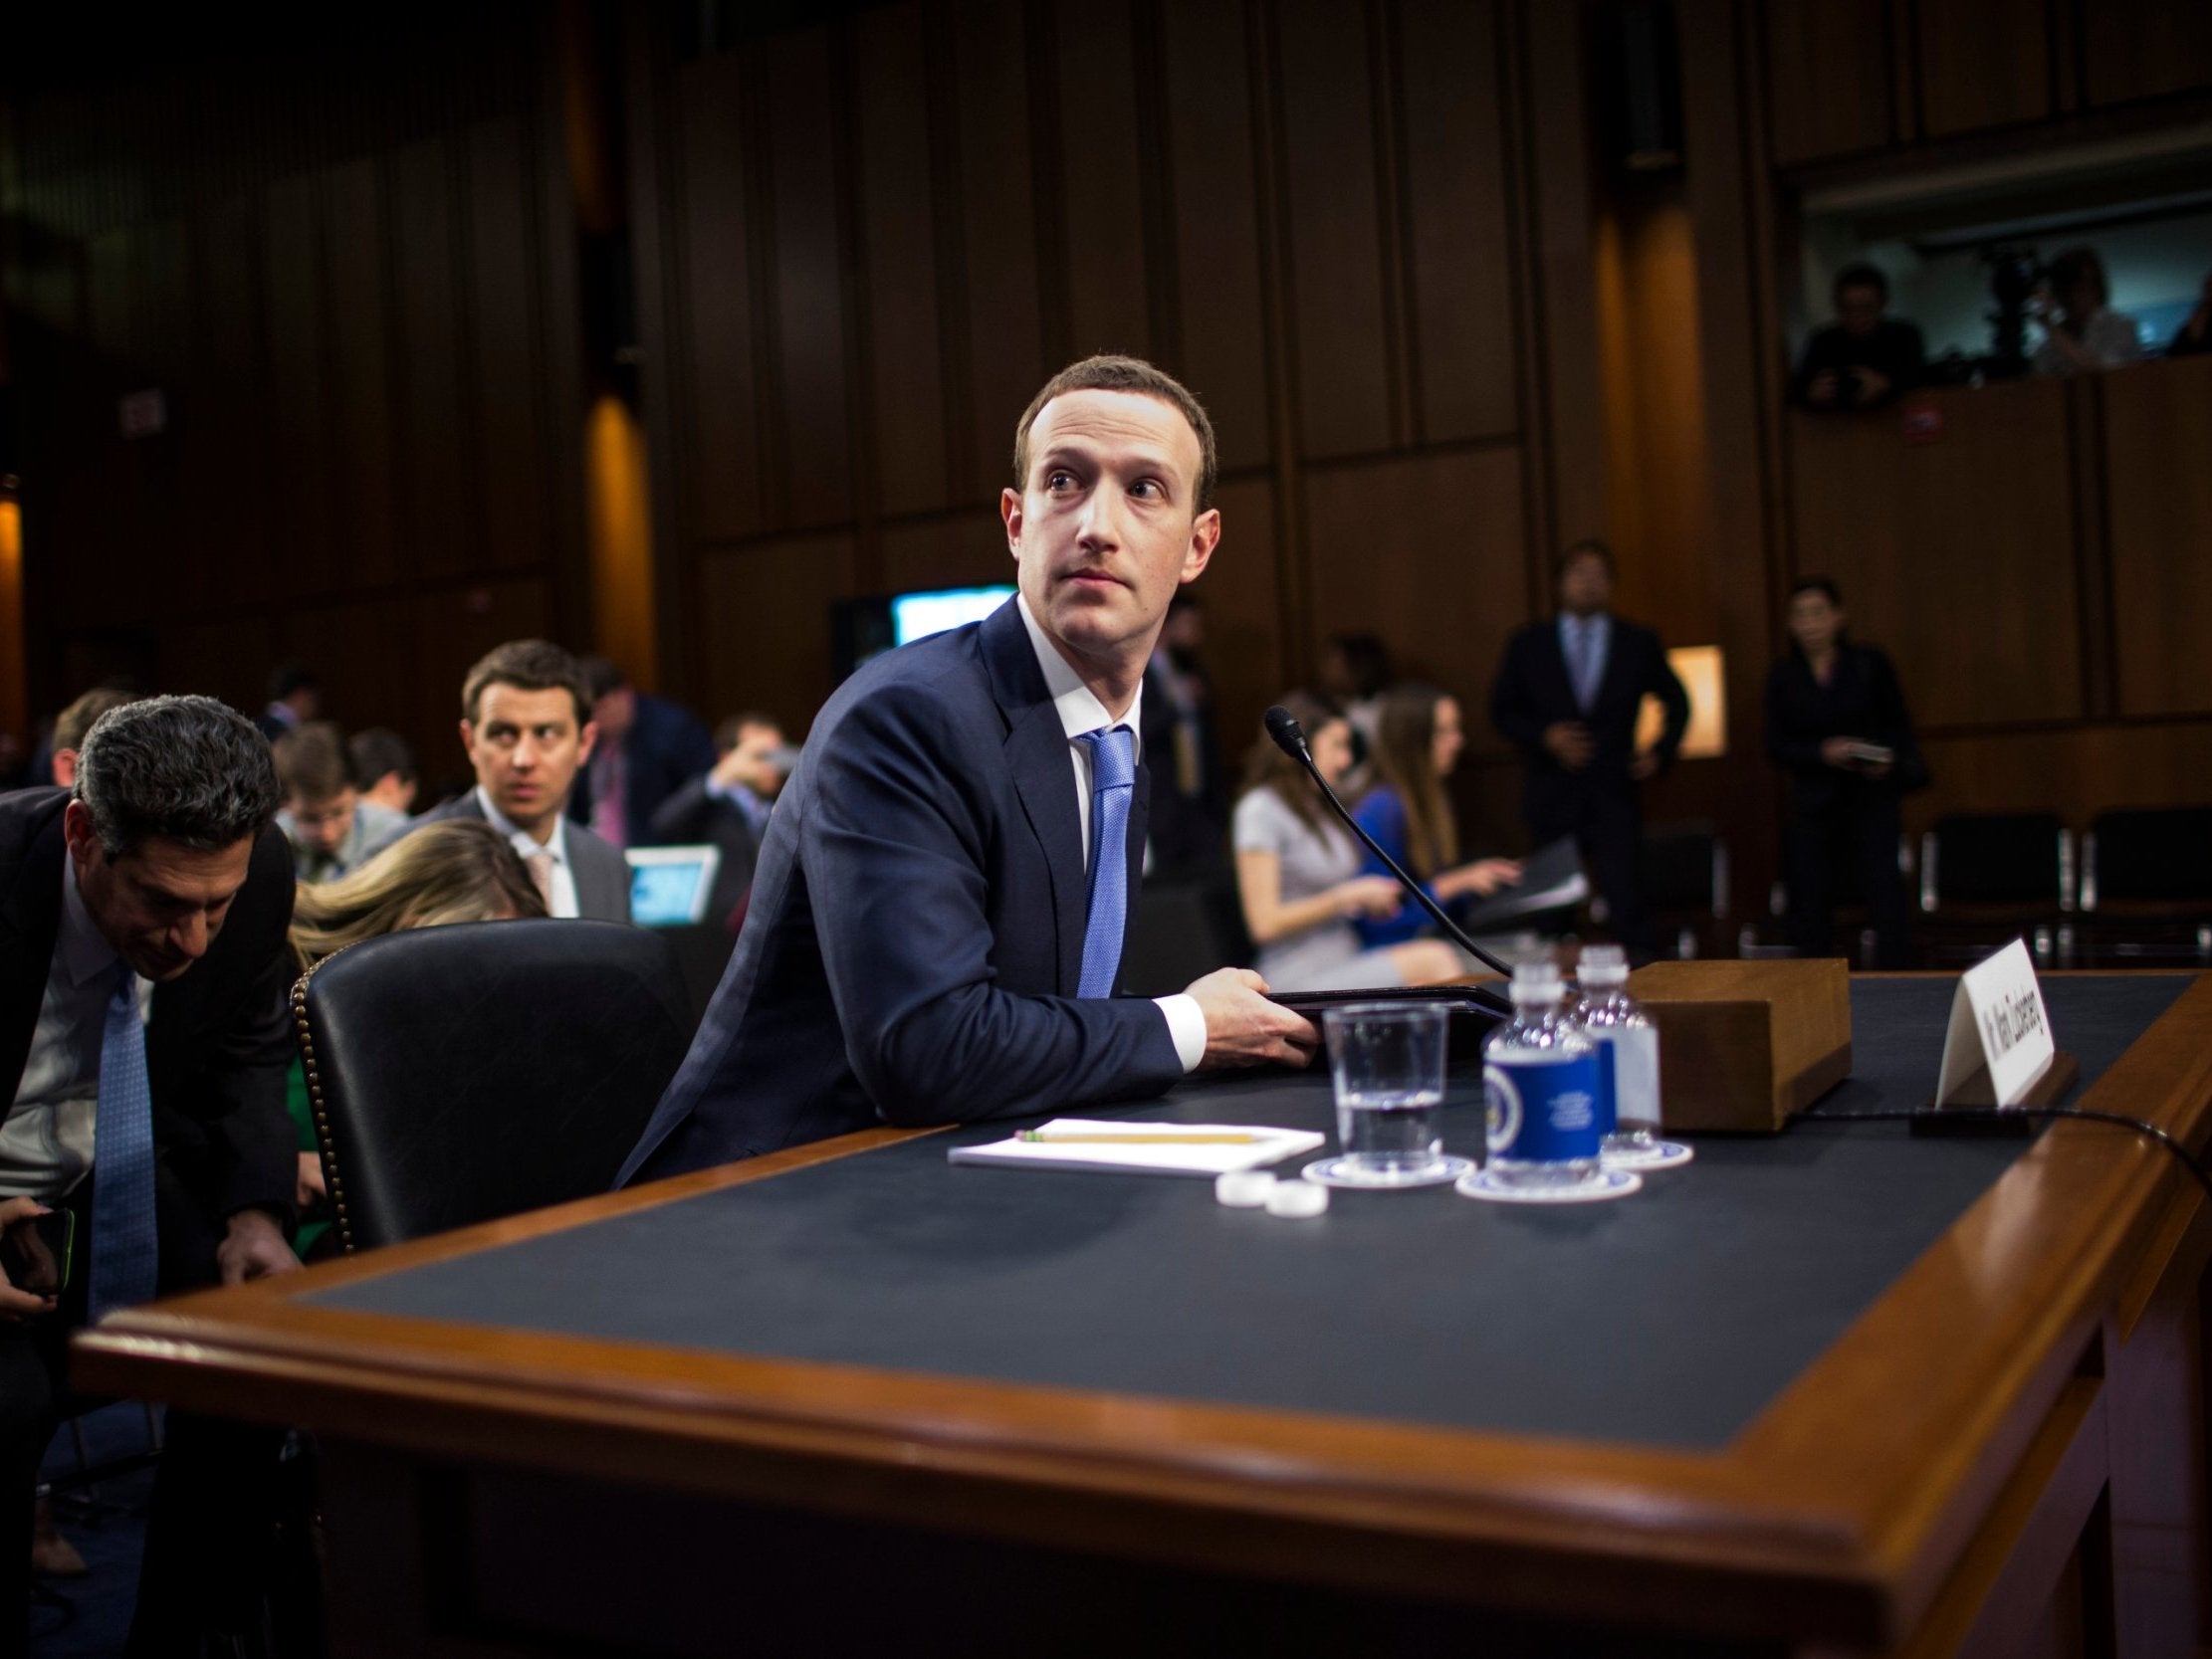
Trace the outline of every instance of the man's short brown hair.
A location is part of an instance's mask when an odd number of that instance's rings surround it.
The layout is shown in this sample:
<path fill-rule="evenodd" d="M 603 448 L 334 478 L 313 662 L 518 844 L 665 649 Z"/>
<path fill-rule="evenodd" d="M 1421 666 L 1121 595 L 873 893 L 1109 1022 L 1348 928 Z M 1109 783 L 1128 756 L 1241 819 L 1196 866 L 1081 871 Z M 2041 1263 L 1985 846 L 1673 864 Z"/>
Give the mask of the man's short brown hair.
<path fill-rule="evenodd" d="M 567 651 L 543 639 L 506 642 L 483 657 L 467 673 L 462 692 L 463 719 L 475 724 L 482 694 L 491 685 L 508 685 L 524 691 L 565 690 L 571 695 L 579 727 L 590 720 L 591 705 L 578 663 Z"/>
<path fill-rule="evenodd" d="M 1139 393 L 1166 402 L 1185 417 L 1200 442 L 1201 462 L 1193 515 L 1211 508 L 1218 467 L 1216 439 L 1211 421 L 1197 397 L 1177 380 L 1145 360 L 1123 355 L 1104 354 L 1088 357 L 1059 371 L 1034 395 L 1016 427 L 1013 455 L 1014 489 L 1025 490 L 1029 463 L 1028 440 L 1034 421 L 1046 403 L 1065 393 L 1091 389 Z"/>
<path fill-rule="evenodd" d="M 340 729 L 333 722 L 312 722 L 283 734 L 271 744 L 279 781 L 286 799 L 306 803 L 327 801 L 348 789 L 358 788 L 358 778 Z"/>
<path fill-rule="evenodd" d="M 112 710 L 140 700 L 139 694 L 109 687 L 101 687 L 84 693 L 65 708 L 56 721 L 50 746 L 55 750 L 81 750 L 88 732 L 101 717 Z"/>

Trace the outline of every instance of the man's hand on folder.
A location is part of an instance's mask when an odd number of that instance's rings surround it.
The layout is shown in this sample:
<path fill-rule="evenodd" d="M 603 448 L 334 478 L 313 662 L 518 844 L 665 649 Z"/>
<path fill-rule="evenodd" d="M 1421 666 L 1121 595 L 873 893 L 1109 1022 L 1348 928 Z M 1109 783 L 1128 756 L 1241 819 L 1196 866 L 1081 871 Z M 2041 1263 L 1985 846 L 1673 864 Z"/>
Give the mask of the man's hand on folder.
<path fill-rule="evenodd" d="M 1201 1069 L 1267 1061 L 1300 1068 L 1309 1063 L 1321 1040 L 1314 1022 L 1267 999 L 1267 983 L 1256 971 L 1226 966 L 1203 977 L 1186 988 L 1199 1005 L 1207 1024 L 1207 1046 Z"/>

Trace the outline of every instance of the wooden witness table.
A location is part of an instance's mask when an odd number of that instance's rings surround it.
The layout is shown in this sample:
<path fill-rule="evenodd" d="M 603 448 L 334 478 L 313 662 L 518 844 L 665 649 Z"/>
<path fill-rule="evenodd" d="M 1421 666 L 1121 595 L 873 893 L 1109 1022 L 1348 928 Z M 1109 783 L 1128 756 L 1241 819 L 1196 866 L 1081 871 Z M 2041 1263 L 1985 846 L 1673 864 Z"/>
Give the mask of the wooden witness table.
<path fill-rule="evenodd" d="M 1845 1654 L 2197 1651 L 2205 1519 L 2198 1298 L 2212 1236 L 2198 1189 L 2168 1156 L 2119 1130 L 2066 1123 L 2030 1145 L 1911 1141 L 1893 1126 L 1799 1126 L 1776 1140 L 1701 1140 L 1697 1162 L 1620 1203 L 1538 1215 L 1438 1192 L 1344 1196 L 1319 1223 L 1219 1210 L 1200 1182 L 949 1167 L 939 1138 L 876 1131 L 114 1318 L 77 1343 L 80 1385 L 315 1431 L 322 1447 L 334 1653 L 844 1651 L 882 1641 L 924 1652 L 1366 1652 Z M 2060 1043 L 2084 1056 L 2087 1104 L 2149 1119 L 2198 1148 L 2212 1133 L 2212 977 L 2055 975 L 2048 988 Z M 1823 1107 L 1918 1104 L 1932 1080 L 1949 980 L 1855 981 L 1857 1076 Z M 1322 1083 L 1196 1087 L 1140 1113 L 1199 1122 L 1326 1121 Z"/>

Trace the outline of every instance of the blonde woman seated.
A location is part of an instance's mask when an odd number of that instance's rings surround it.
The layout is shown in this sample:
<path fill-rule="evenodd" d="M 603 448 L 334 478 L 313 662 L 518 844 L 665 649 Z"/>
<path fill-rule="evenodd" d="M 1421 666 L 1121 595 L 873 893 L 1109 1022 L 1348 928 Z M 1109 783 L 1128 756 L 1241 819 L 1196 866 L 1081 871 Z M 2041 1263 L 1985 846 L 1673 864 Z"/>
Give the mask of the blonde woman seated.
<path fill-rule="evenodd" d="M 1462 972 L 1458 952 L 1439 940 L 1416 939 L 1380 948 L 1364 947 L 1353 920 L 1396 916 L 1403 892 L 1388 875 L 1360 875 L 1362 848 L 1330 812 L 1299 764 L 1264 737 L 1250 749 L 1232 827 L 1238 885 L 1245 925 L 1258 950 L 1255 966 L 1273 990 L 1331 990 L 1437 983 Z M 1282 700 L 1304 730 L 1317 768 L 1334 788 L 1353 763 L 1350 726 L 1346 719 L 1305 694 L 1293 693 Z"/>
<path fill-rule="evenodd" d="M 488 823 L 470 818 L 430 822 L 402 837 L 352 872 L 330 882 L 298 887 L 290 937 L 303 969 L 355 942 L 386 933 L 446 924 L 546 917 L 547 905 L 526 865 L 505 836 Z M 299 1135 L 299 1205 L 303 1219 L 294 1247 L 305 1259 L 330 1224 L 319 1216 L 327 1196 L 303 1066 L 296 1061 L 291 1071 L 288 1104 Z"/>

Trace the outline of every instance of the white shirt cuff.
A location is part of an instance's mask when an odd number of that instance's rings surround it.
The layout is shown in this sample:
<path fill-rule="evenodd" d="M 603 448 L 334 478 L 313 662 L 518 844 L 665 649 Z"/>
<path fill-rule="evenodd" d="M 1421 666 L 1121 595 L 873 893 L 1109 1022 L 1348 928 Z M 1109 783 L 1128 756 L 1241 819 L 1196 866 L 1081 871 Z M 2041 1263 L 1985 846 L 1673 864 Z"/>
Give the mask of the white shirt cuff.
<path fill-rule="evenodd" d="M 1194 997 L 1185 992 L 1153 999 L 1166 1017 L 1171 1037 L 1185 1073 L 1195 1071 L 1206 1054 L 1207 1030 L 1205 1015 Z"/>

